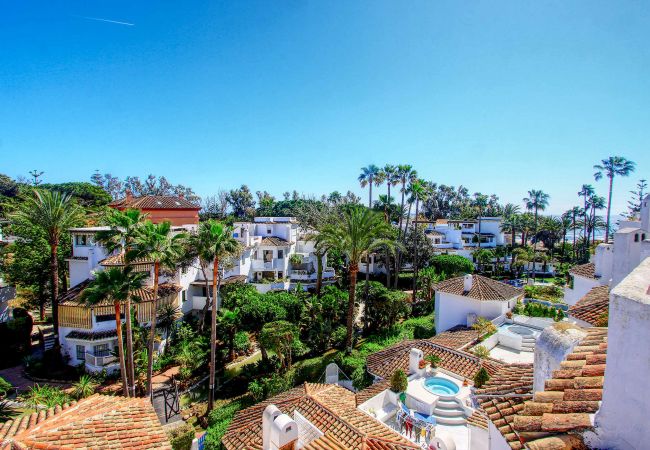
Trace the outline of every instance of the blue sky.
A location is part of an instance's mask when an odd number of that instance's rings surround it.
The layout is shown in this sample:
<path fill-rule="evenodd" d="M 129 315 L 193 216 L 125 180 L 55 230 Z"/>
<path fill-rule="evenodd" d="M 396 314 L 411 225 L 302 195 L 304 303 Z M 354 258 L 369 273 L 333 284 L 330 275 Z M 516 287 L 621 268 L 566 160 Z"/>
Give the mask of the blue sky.
<path fill-rule="evenodd" d="M 368 164 L 411 163 L 424 178 L 497 195 L 504 201 L 519 202 L 529 188 L 543 189 L 551 195 L 551 212 L 557 213 L 577 203 L 576 193 L 583 182 L 592 182 L 605 195 L 605 182 L 594 183 L 592 164 L 613 153 L 636 160 L 639 169 L 631 178 L 617 181 L 613 212 L 624 210 L 629 191 L 639 178 L 650 178 L 650 2 L 438 1 L 365 1 L 45 2 L 3 0 L 0 8 L 0 171 L 15 177 L 35 168 L 46 171 L 45 181 L 87 180 L 95 169 L 119 175 L 165 174 L 172 182 L 190 185 L 202 196 L 245 183 L 255 190 L 265 189 L 278 196 L 287 189 L 312 194 L 360 189 L 356 180 L 360 168 Z M 124 22 L 130 25 L 92 20 L 88 17 Z"/>

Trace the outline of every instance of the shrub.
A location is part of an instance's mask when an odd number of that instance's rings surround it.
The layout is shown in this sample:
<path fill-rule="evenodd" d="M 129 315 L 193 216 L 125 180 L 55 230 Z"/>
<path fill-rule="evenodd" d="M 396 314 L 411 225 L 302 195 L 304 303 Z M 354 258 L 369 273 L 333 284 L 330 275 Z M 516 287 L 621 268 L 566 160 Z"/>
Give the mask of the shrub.
<path fill-rule="evenodd" d="M 474 265 L 470 260 L 459 255 L 443 255 L 445 254 L 432 257 L 430 261 L 430 265 L 435 268 L 437 273 L 445 273 L 449 278 L 474 272 Z"/>
<path fill-rule="evenodd" d="M 440 364 L 441 360 L 442 359 L 438 356 L 434 354 L 429 355 L 425 356 L 425 360 L 431 364 L 431 367 L 435 368 L 436 367 Z"/>
<path fill-rule="evenodd" d="M 479 338 L 483 338 L 487 337 L 495 332 L 496 332 L 496 326 L 490 321 L 483 317 L 478 317 L 476 321 L 471 327 L 478 332 Z"/>
<path fill-rule="evenodd" d="M 91 376 L 87 375 L 82 375 L 77 382 L 73 383 L 73 390 L 72 394 L 74 398 L 79 399 L 85 398 L 90 396 L 94 394 L 98 384 Z"/>
<path fill-rule="evenodd" d="M 489 358 L 490 352 L 486 347 L 482 345 L 479 345 L 475 347 L 473 351 L 475 355 L 481 359 Z"/>
<path fill-rule="evenodd" d="M 595 325 L 598 327 L 607 327 L 608 325 L 608 312 L 605 312 L 598 318 Z"/>
<path fill-rule="evenodd" d="M 481 367 L 474 377 L 473 381 L 476 388 L 480 388 L 490 379 L 489 375 L 487 371 L 484 367 Z"/>
<path fill-rule="evenodd" d="M 173 429 L 168 432 L 168 437 L 171 444 L 173 450 L 191 450 L 192 442 L 195 436 L 195 430 L 191 425 L 187 424 L 183 424 L 183 425 Z"/>
<path fill-rule="evenodd" d="M 243 397 L 216 408 L 210 412 L 208 419 L 208 428 L 204 448 L 208 450 L 222 449 L 221 440 L 227 429 L 227 428 L 236 412 L 250 405 L 250 401 L 245 397 Z"/>
<path fill-rule="evenodd" d="M 2 396 L 6 395 L 8 391 L 12 389 L 13 386 L 3 378 L 1 376 L 0 379 L 0 396 Z"/>
<path fill-rule="evenodd" d="M 397 393 L 406 391 L 408 384 L 408 379 L 406 375 L 402 369 L 398 369 L 392 374 L 390 382 L 391 390 Z"/>
<path fill-rule="evenodd" d="M 288 373 L 284 375 L 278 374 L 274 374 L 249 383 L 248 389 L 255 400 L 260 401 L 273 396 L 290 389 L 293 387 L 293 373 Z"/>
<path fill-rule="evenodd" d="M 31 407 L 35 409 L 40 406 L 53 407 L 62 405 L 71 401 L 71 397 L 65 392 L 59 388 L 46 385 L 39 385 L 37 384 L 29 389 L 27 393 L 24 397 L 24 401 Z"/>
<path fill-rule="evenodd" d="M 234 348 L 237 353 L 246 353 L 249 351 L 251 343 L 248 333 L 244 331 L 240 331 L 235 334 L 233 342 L 234 344 Z"/>
<path fill-rule="evenodd" d="M 334 330 L 331 335 L 331 345 L 336 348 L 343 349 L 347 335 L 347 329 L 345 326 L 341 325 Z"/>

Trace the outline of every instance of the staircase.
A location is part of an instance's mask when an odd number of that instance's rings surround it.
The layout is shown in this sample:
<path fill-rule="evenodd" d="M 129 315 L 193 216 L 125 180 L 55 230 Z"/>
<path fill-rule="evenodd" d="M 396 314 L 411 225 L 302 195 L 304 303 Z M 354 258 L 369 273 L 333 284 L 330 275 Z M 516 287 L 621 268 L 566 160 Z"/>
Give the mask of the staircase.
<path fill-rule="evenodd" d="M 449 425 L 462 425 L 466 423 L 466 419 L 464 409 L 454 400 L 447 400 L 439 399 L 435 407 L 432 412 L 438 424 Z"/>
<path fill-rule="evenodd" d="M 522 346 L 521 351 L 524 352 L 534 352 L 534 351 L 536 340 L 534 337 L 528 336 L 523 336 L 522 339 Z"/>

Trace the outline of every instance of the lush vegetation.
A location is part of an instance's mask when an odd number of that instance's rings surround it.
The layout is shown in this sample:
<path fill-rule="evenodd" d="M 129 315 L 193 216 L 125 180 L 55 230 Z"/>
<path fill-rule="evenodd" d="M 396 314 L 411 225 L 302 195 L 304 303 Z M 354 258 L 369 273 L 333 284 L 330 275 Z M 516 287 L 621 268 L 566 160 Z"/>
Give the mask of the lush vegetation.
<path fill-rule="evenodd" d="M 541 317 L 552 318 L 557 321 L 564 319 L 566 315 L 562 309 L 533 302 L 530 302 L 523 305 L 519 302 L 513 310 L 513 313 L 523 315 L 534 317 Z"/>
<path fill-rule="evenodd" d="M 392 375 L 390 381 L 390 387 L 392 391 L 398 393 L 406 391 L 408 384 L 408 379 L 404 371 L 398 368 Z"/>

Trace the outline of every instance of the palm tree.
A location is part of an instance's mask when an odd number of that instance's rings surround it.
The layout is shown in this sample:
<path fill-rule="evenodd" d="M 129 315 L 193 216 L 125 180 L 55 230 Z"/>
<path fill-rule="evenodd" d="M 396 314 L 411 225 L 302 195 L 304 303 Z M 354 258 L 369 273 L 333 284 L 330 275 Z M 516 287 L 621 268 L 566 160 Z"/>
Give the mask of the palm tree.
<path fill-rule="evenodd" d="M 607 205 L 607 209 L 606 232 L 605 241 L 607 244 L 609 237 L 611 203 L 614 177 L 617 176 L 628 177 L 635 169 L 635 163 L 632 161 L 620 156 L 610 156 L 609 158 L 601 160 L 601 164 L 594 165 L 594 167 L 597 171 L 594 175 L 595 180 L 598 181 L 605 176 L 609 179 L 609 189 Z"/>
<path fill-rule="evenodd" d="M 127 209 L 123 211 L 111 209 L 106 218 L 109 229 L 97 232 L 95 236 L 96 241 L 102 244 L 109 253 L 120 252 L 124 257 L 124 267 L 129 268 L 132 262 L 126 257 L 128 252 L 133 249 L 135 237 L 140 227 L 144 224 L 146 217 L 140 210 L 134 209 Z M 126 299 L 126 346 L 127 352 L 126 357 L 127 379 L 131 397 L 135 397 L 136 384 L 133 340 L 132 309 L 131 305 L 132 299 L 130 295 Z"/>
<path fill-rule="evenodd" d="M 589 207 L 589 199 L 595 195 L 595 191 L 593 186 L 587 184 L 583 184 L 580 191 L 579 190 L 578 195 L 583 197 L 583 239 L 585 243 L 583 250 L 583 257 L 587 257 L 588 245 L 588 232 L 587 228 L 589 221 L 588 217 Z"/>
<path fill-rule="evenodd" d="M 153 300 L 148 347 L 147 382 L 147 396 L 153 401 L 152 379 L 153 367 L 153 358 L 158 306 L 159 278 L 161 267 L 174 269 L 183 252 L 183 241 L 186 237 L 185 233 L 173 233 L 170 222 L 166 221 L 161 223 L 155 224 L 147 220 L 138 230 L 134 242 L 134 249 L 127 254 L 127 258 L 145 257 L 153 262 Z"/>
<path fill-rule="evenodd" d="M 213 220 L 209 220 L 200 224 L 196 235 L 191 237 L 191 244 L 198 256 L 201 266 L 204 271 L 207 264 L 212 263 L 212 293 L 210 359 L 209 393 L 208 404 L 208 413 L 213 409 L 214 403 L 216 368 L 216 337 L 218 300 L 221 283 L 220 268 L 220 261 L 227 256 L 237 254 L 241 246 L 233 236 L 232 228 Z"/>
<path fill-rule="evenodd" d="M 590 218 L 589 226 L 591 233 L 591 238 L 592 244 L 595 243 L 595 233 L 596 229 L 592 225 L 595 223 L 596 211 L 605 208 L 605 201 L 604 197 L 595 195 L 589 198 Z"/>
<path fill-rule="evenodd" d="M 577 258 L 576 247 L 576 231 L 579 227 L 577 219 L 581 213 L 581 209 L 579 206 L 575 206 L 566 212 L 571 218 L 571 223 L 570 227 L 573 233 L 572 244 L 572 248 L 573 258 L 574 262 Z"/>
<path fill-rule="evenodd" d="M 358 180 L 362 188 L 368 185 L 369 189 L 369 196 L 368 207 L 372 209 L 372 188 L 373 184 L 376 184 L 376 178 L 381 178 L 381 169 L 377 166 L 373 164 L 362 168 Z"/>
<path fill-rule="evenodd" d="M 417 180 L 411 184 L 411 189 L 412 195 L 415 200 L 416 210 L 413 230 L 414 236 L 414 249 L 413 272 L 413 285 L 412 300 L 414 304 L 416 300 L 418 269 L 418 223 L 419 207 L 420 201 L 424 201 L 428 195 L 428 189 L 424 182 L 420 180 Z"/>
<path fill-rule="evenodd" d="M 355 298 L 358 268 L 362 257 L 379 248 L 384 247 L 392 249 L 396 246 L 395 242 L 387 238 L 391 233 L 391 226 L 385 222 L 380 214 L 357 205 L 352 205 L 345 210 L 341 219 L 338 223 L 325 225 L 315 240 L 337 249 L 347 257 L 349 274 L 349 295 L 348 302 L 346 348 L 351 351 L 353 329 L 355 316 Z"/>
<path fill-rule="evenodd" d="M 143 272 L 132 272 L 131 267 L 127 267 L 122 270 L 116 266 L 112 268 L 98 272 L 94 279 L 86 289 L 84 289 L 81 295 L 81 301 L 85 304 L 91 306 L 97 305 L 106 302 L 113 302 L 115 314 L 118 353 L 123 389 L 123 393 L 125 397 L 129 397 L 129 388 L 123 344 L 121 304 L 129 298 L 132 292 L 142 287 L 143 281 L 147 274 Z M 127 310 L 127 314 L 131 313 Z"/>
<path fill-rule="evenodd" d="M 488 203 L 488 196 L 487 196 L 478 192 L 474 194 L 474 205 L 478 210 L 478 223 L 479 227 L 478 232 L 478 248 L 480 251 L 481 245 L 481 228 L 483 211 L 487 207 Z"/>
<path fill-rule="evenodd" d="M 526 208 L 530 211 L 534 211 L 534 234 L 537 235 L 538 219 L 538 211 L 544 211 L 548 205 L 548 203 L 550 196 L 541 190 L 537 190 L 533 189 L 528 191 L 528 197 L 524 198 L 523 200 L 525 203 Z M 536 277 L 536 272 L 535 263 L 533 263 L 533 279 L 537 278 Z M 537 242 L 537 237 L 534 243 L 533 252 L 536 252 Z"/>
<path fill-rule="evenodd" d="M 400 192 L 401 192 L 400 214 L 398 230 L 398 241 L 400 241 L 402 237 L 404 212 L 405 212 L 405 195 L 407 191 L 407 183 L 411 183 L 417 179 L 417 171 L 413 169 L 411 165 L 397 165 L 396 177 L 398 178 L 398 183 L 401 184 Z M 398 252 L 396 257 L 395 272 L 395 282 L 394 287 L 397 288 L 398 284 L 401 261 L 401 254 L 398 248 Z M 410 206 L 409 208 L 409 216 L 410 214 Z M 404 236 L 406 233 L 404 228 L 404 230 Z M 407 220 L 408 222 L 408 215 Z"/>
<path fill-rule="evenodd" d="M 51 285 L 52 315 L 54 332 L 55 348 L 59 347 L 58 334 L 59 330 L 58 309 L 59 283 L 59 269 L 58 250 L 62 236 L 68 229 L 80 224 L 84 214 L 83 210 L 73 199 L 69 194 L 46 190 L 33 190 L 33 196 L 27 197 L 10 217 L 14 223 L 32 226 L 42 231 L 50 248 L 50 260 L 49 264 Z"/>

